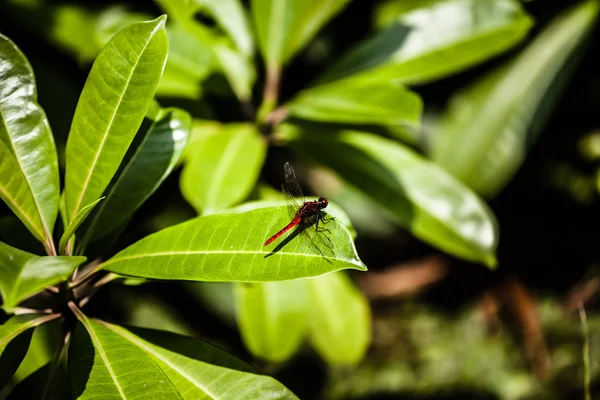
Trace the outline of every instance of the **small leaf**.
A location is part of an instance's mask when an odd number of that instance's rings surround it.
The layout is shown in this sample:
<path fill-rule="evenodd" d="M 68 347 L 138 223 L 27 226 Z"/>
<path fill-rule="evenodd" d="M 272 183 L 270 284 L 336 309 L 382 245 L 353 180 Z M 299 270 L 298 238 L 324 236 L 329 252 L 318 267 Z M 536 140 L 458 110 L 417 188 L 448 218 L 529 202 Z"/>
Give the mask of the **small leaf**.
<path fill-rule="evenodd" d="M 309 120 L 341 123 L 390 125 L 395 126 L 404 125 L 419 126 L 422 108 L 422 101 L 418 95 L 392 82 L 376 82 L 363 84 L 359 81 L 354 81 L 347 84 L 342 81 L 309 88 L 303 91 L 289 103 L 285 106 L 291 115 Z"/>
<path fill-rule="evenodd" d="M 261 209 L 239 214 L 219 214 L 202 217 L 162 230 L 135 243 L 105 262 L 101 267 L 113 272 L 124 275 L 157 279 L 256 282 L 287 280 L 316 276 L 346 268 L 366 270 L 358 257 L 350 234 L 346 228 L 335 220 L 328 222 L 327 227 L 330 231 L 323 240 L 332 246 L 327 254 L 316 244 L 297 234 L 297 230 L 285 239 L 268 247 L 262 245 L 267 239 L 289 223 L 290 219 L 286 208 Z"/>
<path fill-rule="evenodd" d="M 211 135 L 205 135 L 202 140 L 197 140 L 186 150 L 187 158 L 186 165 L 182 173 L 180 185 L 184 198 L 201 214 L 212 214 L 215 210 L 227 208 L 241 201 L 249 195 L 257 180 L 266 154 L 266 144 L 263 139 L 253 126 L 248 124 L 240 125 L 226 125 L 221 130 Z"/>
<path fill-rule="evenodd" d="M 589 1 L 580 4 L 558 17 L 526 48 L 514 60 L 480 79 L 465 91 L 460 92 L 453 98 L 447 111 L 442 120 L 432 131 L 432 159 L 477 192 L 487 197 L 493 197 L 509 182 L 524 160 L 528 150 L 544 123 L 567 80 L 564 75 L 566 65 L 572 70 L 577 59 L 573 54 L 588 37 L 598 14 L 599 7 L 597 1 Z"/>
<path fill-rule="evenodd" d="M 186 399 L 202 399 L 206 398 L 217 399 L 298 399 L 287 388 L 269 376 L 261 375 L 250 366 L 237 359 L 223 350 L 197 339 L 168 332 L 137 328 L 127 329 L 112 324 L 90 321 L 94 326 L 104 337 L 111 338 L 113 351 L 117 354 L 115 345 L 126 346 L 135 346 L 154 362 L 164 373 L 180 395 Z"/>
<path fill-rule="evenodd" d="M 71 222 L 61 237 L 59 244 L 60 254 L 66 254 L 65 251 L 67 247 L 69 241 L 74 234 L 77 229 L 81 224 L 87 217 L 97 204 L 106 197 L 101 197 L 101 198 L 90 204 L 82 208 Z"/>
<path fill-rule="evenodd" d="M 250 24 L 248 16 L 240 0 L 194 0 L 201 6 L 201 10 L 208 12 L 223 29 L 227 32 L 234 42 L 241 53 L 248 57 L 252 57 L 254 50 L 253 36 L 250 28 Z"/>
<path fill-rule="evenodd" d="M 54 252 L 52 233 L 58 211 L 59 189 L 58 160 L 54 140 L 45 113 L 37 102 L 37 93 L 33 71 L 29 63 L 23 54 L 11 40 L 0 34 L 0 110 L 0 197 L 35 236 L 39 240 L 44 244 L 49 254 Z"/>
<path fill-rule="evenodd" d="M 32 328 L 58 318 L 59 314 L 45 315 L 32 315 L 11 316 L 0 328 L 0 386 L 4 387 L 8 382 L 16 371 L 28 350 L 31 338 L 33 332 Z"/>
<path fill-rule="evenodd" d="M 0 282 L 0 290 L 3 300 L 3 309 L 8 312 L 21 301 L 33 295 L 47 287 L 58 283 L 67 279 L 77 266 L 85 261 L 86 257 L 75 257 L 37 256 L 12 247 L 0 242 Z"/>
<path fill-rule="evenodd" d="M 68 221 L 72 220 L 82 207 L 95 201 L 100 197 L 116 171 L 135 135 L 152 100 L 157 84 L 165 65 L 168 48 L 168 42 L 164 27 L 166 17 L 162 16 L 153 21 L 133 24 L 125 28 L 112 38 L 99 55 L 94 63 L 83 90 L 76 109 L 67 144 L 66 154 L 65 198 Z"/>
<path fill-rule="evenodd" d="M 371 134 L 355 131 L 340 131 L 294 128 L 289 125 L 281 127 L 281 134 L 298 134 L 295 144 L 304 154 L 329 167 L 350 185 L 359 189 L 383 209 L 398 223 L 411 230 L 414 235 L 452 254 L 469 260 L 483 262 L 491 266 L 495 265 L 495 253 L 498 237 L 498 229 L 493 215 L 483 201 L 457 180 L 433 163 L 426 160 L 402 144 Z"/>
<path fill-rule="evenodd" d="M 93 215 L 85 226 L 86 232 L 80 244 L 80 248 L 84 248 L 86 244 L 95 239 L 99 239 L 127 221 L 131 216 L 156 190 L 169 175 L 181 158 L 189 136 L 191 121 L 189 114 L 182 110 L 173 108 L 162 110 L 161 115 L 148 129 L 142 142 L 120 172 L 115 176 L 106 193 L 106 200 L 98 206 Z"/>
<path fill-rule="evenodd" d="M 531 19 L 523 10 L 519 2 L 512 0 L 445 0 L 434 2 L 425 2 L 422 7 L 400 15 L 395 24 L 381 31 L 373 38 L 359 45 L 320 78 L 320 82 L 360 76 L 361 79 L 388 80 L 392 79 L 404 83 L 425 83 L 460 71 L 503 52 L 523 39 L 532 25 Z M 410 29 L 408 35 L 401 41 L 396 41 L 397 47 L 392 46 L 394 38 L 393 32 L 403 26 Z M 381 42 L 390 44 L 382 47 Z"/>
<path fill-rule="evenodd" d="M 79 311 L 75 314 L 81 323 L 77 325 L 72 342 L 69 347 L 68 360 L 68 369 L 72 387 L 73 397 L 84 399 L 96 397 L 112 397 L 125 399 L 142 398 L 158 398 L 181 399 L 181 395 L 161 368 L 139 347 L 115 333 L 104 324 L 89 319 Z"/>
<path fill-rule="evenodd" d="M 236 284 L 236 312 L 238 323 L 243 340 L 250 351 L 253 355 L 274 362 L 281 362 L 292 356 L 300 346 L 306 331 L 307 302 L 309 298 L 307 288 L 308 280 L 303 279 L 280 282 L 272 282 L 256 284 Z"/>
<path fill-rule="evenodd" d="M 311 342 L 319 353 L 328 363 L 336 365 L 355 364 L 362 359 L 371 341 L 370 311 L 367 299 L 351 282 L 344 273 L 335 273 L 308 280 L 310 296 L 309 308 L 310 312 L 308 316 Z"/>
<path fill-rule="evenodd" d="M 251 9 L 260 49 L 269 69 L 278 69 L 288 61 L 311 40 L 318 31 L 334 16 L 342 10 L 349 0 L 332 0 L 314 1 L 292 0 L 251 0 Z"/>

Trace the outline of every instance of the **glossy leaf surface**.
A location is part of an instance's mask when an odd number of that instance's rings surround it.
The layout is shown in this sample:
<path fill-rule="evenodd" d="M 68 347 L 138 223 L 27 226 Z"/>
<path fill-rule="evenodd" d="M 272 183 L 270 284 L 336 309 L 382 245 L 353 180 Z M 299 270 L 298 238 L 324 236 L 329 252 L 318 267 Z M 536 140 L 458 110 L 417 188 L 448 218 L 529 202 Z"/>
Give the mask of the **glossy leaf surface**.
<path fill-rule="evenodd" d="M 91 212 L 94 208 L 100 201 L 104 200 L 104 197 L 101 198 L 90 204 L 82 208 L 71 222 L 61 237 L 59 245 L 60 254 L 66 254 L 65 252 L 69 241 L 72 237 L 77 229 L 83 222 Z"/>
<path fill-rule="evenodd" d="M 186 151 L 187 161 L 181 176 L 181 189 L 184 197 L 196 210 L 200 214 L 209 214 L 219 209 L 227 208 L 241 201 L 249 195 L 257 180 L 266 154 L 266 144 L 261 136 L 252 125 L 229 125 L 211 134 L 203 135 L 192 143 Z"/>
<path fill-rule="evenodd" d="M 411 230 L 414 235 L 452 254 L 470 260 L 483 262 L 491 266 L 495 265 L 495 252 L 498 236 L 496 223 L 493 215 L 482 200 L 457 180 L 433 163 L 426 160 L 402 144 L 371 134 L 355 131 L 318 131 L 314 129 L 293 130 L 297 134 L 296 145 L 306 155 L 329 167 L 343 179 L 367 195 L 398 223 Z M 284 127 L 281 134 L 286 134 Z"/>
<path fill-rule="evenodd" d="M 344 365 L 352 365 L 358 363 L 364 355 L 370 343 L 371 338 L 370 311 L 368 301 L 360 291 L 355 287 L 344 273 L 333 273 L 314 279 L 305 280 L 309 286 L 309 307 L 310 313 L 308 317 L 311 343 L 326 361 L 331 364 Z"/>
<path fill-rule="evenodd" d="M 76 267 L 85 261 L 86 257 L 73 257 L 39 256 L 19 250 L 0 242 L 0 268 L 2 272 L 0 276 L 0 290 L 3 300 L 3 309 L 8 312 L 21 301 L 42 290 L 46 287 L 53 285 L 67 279 Z"/>
<path fill-rule="evenodd" d="M 272 282 L 256 284 L 236 284 L 236 315 L 241 334 L 246 346 L 254 356 L 277 362 L 283 361 L 290 357 L 299 348 L 306 332 L 309 295 L 307 279 L 280 282 Z"/>
<path fill-rule="evenodd" d="M 348 268 L 364 270 L 364 266 L 358 257 L 349 230 L 335 220 L 328 222 L 327 227 L 330 231 L 323 240 L 326 244 L 307 240 L 296 231 L 269 246 L 262 246 L 267 239 L 289 223 L 290 219 L 286 208 L 265 208 L 239 214 L 219 214 L 202 217 L 162 230 L 135 243 L 105 262 L 102 267 L 117 274 L 158 279 L 257 282 L 287 280 L 321 275 L 325 273 Z"/>
<path fill-rule="evenodd" d="M 53 137 L 44 111 L 37 102 L 37 90 L 34 76 L 31 66 L 23 54 L 12 41 L 0 34 L 0 110 L 0 197 L 27 227 L 37 239 L 44 243 L 50 252 L 53 246 L 52 233 L 58 210 L 59 188 L 58 161 Z"/>
<path fill-rule="evenodd" d="M 279 68 L 284 64 L 308 43 L 319 30 L 323 26 L 347 4 L 349 0 L 331 0 L 315 1 L 293 0 L 251 0 L 251 8 L 259 46 L 269 68 Z"/>
<path fill-rule="evenodd" d="M 416 8 L 409 12 L 401 14 L 394 24 L 378 33 L 375 37 L 359 45 L 323 76 L 320 81 L 328 81 L 348 77 L 353 74 L 360 74 L 362 79 L 387 80 L 392 79 L 405 83 L 423 83 L 455 73 L 500 53 L 522 40 L 532 25 L 531 18 L 523 11 L 519 2 L 512 0 L 444 0 L 435 2 L 424 2 L 422 8 Z M 410 29 L 406 36 L 400 37 L 395 32 L 403 27 Z"/>
<path fill-rule="evenodd" d="M 168 41 L 164 28 L 165 16 L 152 21 L 133 24 L 123 29 L 109 41 L 95 61 L 78 102 L 67 144 L 66 153 L 65 199 L 68 219 L 72 220 L 82 207 L 98 199 L 106 188 L 122 160 L 137 131 L 150 104 L 160 77 L 164 68 L 168 49 Z"/>
<path fill-rule="evenodd" d="M 599 7 L 596 1 L 583 3 L 557 18 L 520 54 L 512 61 L 482 78 L 469 88 L 455 95 L 448 110 L 432 133 L 431 155 L 435 161 L 478 193 L 490 197 L 494 196 L 507 184 L 524 160 L 528 149 L 542 126 L 551 104 L 558 94 L 557 88 L 566 78 L 560 75 L 567 64 L 572 62 L 574 53 L 587 37 L 597 17 Z"/>

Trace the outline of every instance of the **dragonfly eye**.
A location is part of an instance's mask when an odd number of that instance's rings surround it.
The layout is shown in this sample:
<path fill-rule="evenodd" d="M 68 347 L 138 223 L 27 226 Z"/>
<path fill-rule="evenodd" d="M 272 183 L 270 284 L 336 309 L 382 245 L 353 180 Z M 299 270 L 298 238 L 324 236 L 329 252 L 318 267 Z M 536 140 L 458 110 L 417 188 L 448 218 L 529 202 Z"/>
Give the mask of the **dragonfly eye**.
<path fill-rule="evenodd" d="M 328 203 L 328 202 L 327 198 L 323 197 L 320 197 L 318 200 L 319 206 L 320 208 L 324 208 L 327 207 Z"/>

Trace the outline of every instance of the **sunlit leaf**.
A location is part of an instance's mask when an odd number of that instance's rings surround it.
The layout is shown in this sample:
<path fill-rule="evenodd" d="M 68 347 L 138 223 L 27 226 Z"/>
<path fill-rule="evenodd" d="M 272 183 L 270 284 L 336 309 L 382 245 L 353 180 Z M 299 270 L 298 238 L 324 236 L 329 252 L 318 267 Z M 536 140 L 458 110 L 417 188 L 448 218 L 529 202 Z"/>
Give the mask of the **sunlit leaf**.
<path fill-rule="evenodd" d="M 72 237 L 77 229 L 81 224 L 87 217 L 97 204 L 106 197 L 101 197 L 101 198 L 90 204 L 82 208 L 75 217 L 69 224 L 61 237 L 59 244 L 59 248 L 60 254 L 67 254 L 65 253 L 69 241 Z"/>
<path fill-rule="evenodd" d="M 220 42 L 215 42 L 212 47 L 215 56 L 219 64 L 220 70 L 228 81 L 233 91 L 240 101 L 246 102 L 251 100 L 252 92 L 252 86 L 256 78 L 256 72 L 255 67 L 251 59 L 247 57 L 235 49 L 224 43 Z"/>
<path fill-rule="evenodd" d="M 261 209 L 239 214 L 219 214 L 202 217 L 162 230 L 135 243 L 105 262 L 101 267 L 119 274 L 158 279 L 255 282 L 276 281 L 315 276 L 346 268 L 364 270 L 365 266 L 358 257 L 350 234 L 346 228 L 334 219 L 327 224 L 328 233 L 321 233 L 322 241 L 308 240 L 296 230 L 288 236 L 269 246 L 262 246 L 267 239 L 290 222 L 286 207 Z M 314 230 L 314 226 L 306 228 Z"/>
<path fill-rule="evenodd" d="M 3 300 L 3 309 L 8 312 L 21 301 L 47 287 L 67 279 L 76 267 L 85 261 L 86 257 L 74 257 L 38 256 L 12 247 L 0 242 L 0 285 L 0 290 Z"/>
<path fill-rule="evenodd" d="M 496 55 L 506 50 L 524 38 L 533 23 L 530 18 L 524 11 L 517 0 L 444 0 L 433 2 L 424 2 L 422 7 L 400 15 L 393 25 L 385 28 L 372 38 L 359 45 L 351 51 L 320 78 L 321 82 L 344 78 L 354 74 L 362 79 L 385 80 L 393 79 L 403 83 L 423 83 L 455 73 Z M 403 28 L 409 28 L 408 34 L 404 37 L 394 33 Z"/>
<path fill-rule="evenodd" d="M 304 154 L 329 167 L 344 180 L 368 196 L 395 221 L 409 229 L 416 236 L 452 254 L 469 260 L 483 262 L 491 266 L 495 265 L 495 252 L 498 236 L 495 218 L 482 200 L 457 180 L 433 163 L 426 160 L 402 144 L 369 133 L 354 131 L 320 131 L 316 128 L 298 129 L 288 125 L 281 128 L 280 135 L 298 135 L 294 143 Z"/>
<path fill-rule="evenodd" d="M 236 314 L 243 340 L 250 351 L 254 356 L 277 362 L 286 360 L 298 349 L 305 334 L 307 325 L 308 295 L 308 279 L 280 282 L 272 282 L 256 284 L 248 284 L 244 283 L 236 285 Z"/>
<path fill-rule="evenodd" d="M 164 68 L 168 49 L 168 42 L 164 27 L 166 17 L 162 16 L 153 21 L 133 24 L 125 28 L 112 38 L 99 55 L 94 63 L 83 90 L 76 109 L 67 144 L 66 154 L 65 201 L 69 221 L 73 219 L 82 207 L 98 199 L 112 178 L 136 133 L 151 102 L 159 79 Z"/>
<path fill-rule="evenodd" d="M 266 153 L 266 144 L 262 137 L 252 125 L 236 125 L 223 126 L 221 130 L 193 142 L 186 151 L 187 161 L 181 176 L 181 189 L 183 195 L 189 203 L 193 205 L 199 214 L 208 214 L 220 209 L 227 208 L 245 199 L 256 184 Z"/>
<path fill-rule="evenodd" d="M 370 309 L 367 300 L 361 292 L 355 287 L 344 273 L 333 273 L 314 279 L 305 280 L 309 286 L 310 297 L 308 318 L 311 342 L 324 359 L 331 364 L 350 365 L 358 363 L 364 355 L 371 341 Z"/>
<path fill-rule="evenodd" d="M 201 10 L 209 13 L 222 28 L 227 32 L 234 42 L 241 53 L 247 56 L 252 56 L 254 49 L 253 38 L 247 13 L 240 0 L 193 0 L 201 6 Z"/>
<path fill-rule="evenodd" d="M 415 126 L 419 125 L 422 108 L 422 102 L 419 96 L 399 85 L 389 82 L 376 82 L 363 84 L 359 81 L 346 84 L 342 81 L 314 87 L 301 91 L 299 95 L 286 104 L 286 108 L 291 115 L 309 120 L 340 123 L 369 124 L 392 125 L 392 126 L 407 125 Z"/>
<path fill-rule="evenodd" d="M 597 17 L 599 7 L 597 1 L 587 1 L 558 17 L 521 53 L 512 61 L 482 78 L 466 90 L 455 95 L 443 119 L 431 132 L 432 140 L 431 153 L 432 159 L 480 194 L 491 197 L 498 193 L 510 180 L 525 159 L 528 148 L 534 141 L 560 92 L 560 86 L 567 82 L 564 72 L 566 66 L 573 68 L 574 53 L 586 39 Z"/>
<path fill-rule="evenodd" d="M 315 1 L 293 0 L 251 0 L 251 9 L 260 49 L 266 61 L 268 68 L 278 69 L 306 45 L 323 26 L 347 4 L 349 0 L 331 0 Z"/>
<path fill-rule="evenodd" d="M 163 110 L 161 115 L 152 124 L 145 134 L 144 138 L 132 156 L 111 183 L 106 193 L 106 200 L 99 204 L 86 227 L 86 233 L 81 243 L 82 247 L 95 238 L 101 238 L 128 220 L 137 208 L 141 206 L 169 175 L 181 158 L 188 139 L 191 126 L 191 120 L 188 113 L 179 109 L 174 108 Z"/>
<path fill-rule="evenodd" d="M 27 227 L 37 239 L 44 243 L 48 252 L 53 253 L 52 233 L 58 211 L 59 189 L 58 162 L 54 140 L 45 113 L 37 102 L 37 93 L 34 75 L 31 66 L 23 54 L 11 40 L 0 34 L 0 110 L 0 197 Z"/>

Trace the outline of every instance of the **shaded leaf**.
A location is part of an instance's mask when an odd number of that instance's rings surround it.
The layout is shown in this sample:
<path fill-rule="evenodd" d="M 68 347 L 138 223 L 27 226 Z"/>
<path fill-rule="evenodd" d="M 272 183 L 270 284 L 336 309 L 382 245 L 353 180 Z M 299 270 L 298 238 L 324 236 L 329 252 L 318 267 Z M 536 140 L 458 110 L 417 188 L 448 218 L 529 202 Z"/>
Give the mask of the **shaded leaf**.
<path fill-rule="evenodd" d="M 299 347 L 305 335 L 307 324 L 307 305 L 309 297 L 307 289 L 308 281 L 307 279 L 279 282 L 272 282 L 256 284 L 238 283 L 235 288 L 236 298 L 236 315 L 242 337 L 247 347 L 254 356 L 277 362 L 283 361 L 292 356 Z"/>
<path fill-rule="evenodd" d="M 359 81 L 347 83 L 341 81 L 314 87 L 302 91 L 285 106 L 291 115 L 302 118 L 317 121 L 343 123 L 393 125 L 404 125 L 419 126 L 422 109 L 422 101 L 418 95 L 392 82 L 376 82 L 363 84 Z"/>
<path fill-rule="evenodd" d="M 81 209 L 77 214 L 73 220 L 69 224 L 61 237 L 59 244 L 59 248 L 60 254 L 66 254 L 65 252 L 69 241 L 74 234 L 77 229 L 81 224 L 87 217 L 97 204 L 106 197 L 101 197 L 101 198 L 86 206 Z"/>
<path fill-rule="evenodd" d="M 186 151 L 187 161 L 181 176 L 180 186 L 184 197 L 196 210 L 200 214 L 207 214 L 212 213 L 216 210 L 230 207 L 247 197 L 256 183 L 266 154 L 266 144 L 254 126 L 247 124 L 242 125 L 228 125 L 211 135 L 205 135 L 202 139 L 194 141 Z"/>
<path fill-rule="evenodd" d="M 12 247 L 0 242 L 0 282 L 0 290 L 3 300 L 3 309 L 8 312 L 21 301 L 33 295 L 47 287 L 58 283 L 67 279 L 77 266 L 85 261 L 86 257 L 42 256 L 37 256 Z"/>
<path fill-rule="evenodd" d="M 11 316 L 4 324 L 0 326 L 0 387 L 4 387 L 15 373 L 28 350 L 31 338 L 33 332 L 32 328 L 58 318 L 59 314 L 45 315 L 38 314 Z"/>
<path fill-rule="evenodd" d="M 255 399 L 298 399 L 288 389 L 271 377 L 261 375 L 251 367 L 224 351 L 216 347 L 197 339 L 162 331 L 133 328 L 128 330 L 115 325 L 102 323 L 106 330 L 112 331 L 114 335 L 119 335 L 121 340 L 136 346 L 154 360 L 171 381 L 183 398 L 191 400 L 200 398 L 229 399 L 233 400 L 242 398 Z"/>
<path fill-rule="evenodd" d="M 573 68 L 574 53 L 587 37 L 598 14 L 598 2 L 588 0 L 558 17 L 520 54 L 512 61 L 482 78 L 473 85 L 453 98 L 447 111 L 438 125 L 432 131 L 433 142 L 431 148 L 432 159 L 480 194 L 491 197 L 497 194 L 510 180 L 525 158 L 528 148 L 534 141 L 560 93 L 560 86 L 566 84 L 567 78 L 560 75 L 566 66 Z"/>
<path fill-rule="evenodd" d="M 452 254 L 469 260 L 483 262 L 491 266 L 496 265 L 495 253 L 498 237 L 498 229 L 493 215 L 484 202 L 457 180 L 433 163 L 426 160 L 402 144 L 371 134 L 355 131 L 320 131 L 316 129 L 299 129 L 287 126 L 281 128 L 280 135 L 298 135 L 294 144 L 306 155 L 329 167 L 344 180 L 368 196 L 395 221 L 409 229 L 416 236 Z"/>
<path fill-rule="evenodd" d="M 141 143 L 113 181 L 106 192 L 106 200 L 98 206 L 86 227 L 86 232 L 81 244 L 81 248 L 91 241 L 105 236 L 119 226 L 125 223 L 138 208 L 147 200 L 169 175 L 181 158 L 188 139 L 191 126 L 191 120 L 188 113 L 180 109 L 173 108 L 163 110 L 161 114 L 152 124 L 146 133 Z"/>
<path fill-rule="evenodd" d="M 73 398 L 69 387 L 69 383 L 66 370 L 61 364 L 54 366 L 50 363 L 48 363 L 20 382 L 10 393 L 6 400 L 34 399 L 45 400 L 68 400 Z"/>
<path fill-rule="evenodd" d="M 153 21 L 133 24 L 125 28 L 112 38 L 96 59 L 84 87 L 75 112 L 66 150 L 65 202 L 69 222 L 84 205 L 92 203 L 100 197 L 116 171 L 137 131 L 150 104 L 166 61 L 168 42 L 164 27 L 166 17 L 162 16 Z"/>
<path fill-rule="evenodd" d="M 37 102 L 37 92 L 34 75 L 31 66 L 23 54 L 12 41 L 0 34 L 0 111 L 0 197 L 35 236 L 39 240 L 43 242 L 48 252 L 53 253 L 52 233 L 58 211 L 59 189 L 58 160 L 53 137 L 45 113 Z"/>
<path fill-rule="evenodd" d="M 321 275 L 325 273 L 347 268 L 362 270 L 366 269 L 358 257 L 350 234 L 346 228 L 335 220 L 329 222 L 327 227 L 330 231 L 324 240 L 332 247 L 325 249 L 299 235 L 297 230 L 279 242 L 267 247 L 262 245 L 268 238 L 289 223 L 290 218 L 285 207 L 261 209 L 239 214 L 219 214 L 202 217 L 162 230 L 135 243 L 105 262 L 101 267 L 119 274 L 157 279 L 258 282 L 286 280 Z"/>
<path fill-rule="evenodd" d="M 310 41 L 319 30 L 323 26 L 334 16 L 341 11 L 349 0 L 304 1 L 300 0 L 251 0 L 251 9 L 260 49 L 266 61 L 268 68 L 278 69 L 290 59 Z"/>
<path fill-rule="evenodd" d="M 256 71 L 252 60 L 223 42 L 216 42 L 212 44 L 212 49 L 217 60 L 221 71 L 226 78 L 234 92 L 240 101 L 246 102 L 251 100 L 252 92 L 252 86 L 256 78 Z"/>
<path fill-rule="evenodd" d="M 329 81 L 349 77 L 354 74 L 362 79 L 385 80 L 393 79 L 403 83 L 423 83 L 455 73 L 496 55 L 504 51 L 523 39 L 532 25 L 532 21 L 523 10 L 519 2 L 512 0 L 445 0 L 436 2 L 425 2 L 422 7 L 400 15 L 395 24 L 381 31 L 373 38 L 357 46 L 321 77 L 320 81 Z M 401 26 L 409 28 L 409 33 L 400 41 L 393 33 L 402 29 Z"/>
<path fill-rule="evenodd" d="M 0 218 L 0 240 L 5 243 L 13 247 L 15 247 L 28 252 L 40 255 L 45 253 L 43 246 L 16 216 L 10 214 Z"/>
<path fill-rule="evenodd" d="M 56 349 L 57 345 L 61 340 L 63 333 L 62 324 L 60 318 L 37 326 L 34 331 L 25 357 L 19 366 L 13 377 L 13 382 L 19 382 L 38 370 L 51 361 L 56 354 Z"/>
<path fill-rule="evenodd" d="M 314 279 L 306 280 L 309 285 L 310 298 L 309 307 L 310 313 L 308 317 L 311 342 L 318 352 L 328 363 L 336 365 L 355 364 L 362 359 L 371 341 L 370 311 L 368 301 L 360 291 L 355 287 L 344 273 L 333 273 Z"/>

